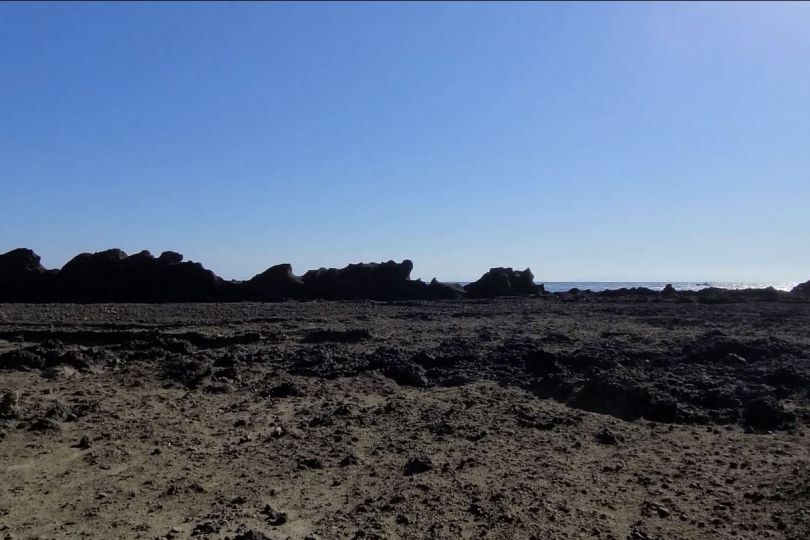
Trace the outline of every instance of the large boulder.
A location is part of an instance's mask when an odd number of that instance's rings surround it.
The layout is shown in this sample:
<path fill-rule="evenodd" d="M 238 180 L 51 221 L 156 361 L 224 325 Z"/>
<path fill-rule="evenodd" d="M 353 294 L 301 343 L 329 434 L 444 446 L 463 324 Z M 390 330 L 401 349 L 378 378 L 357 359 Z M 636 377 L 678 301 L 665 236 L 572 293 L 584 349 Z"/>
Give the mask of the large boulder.
<path fill-rule="evenodd" d="M 47 290 L 53 272 L 47 270 L 42 266 L 40 257 L 30 249 L 19 248 L 0 255 L 0 302 L 38 301 L 47 295 Z"/>
<path fill-rule="evenodd" d="M 0 275 L 4 276 L 9 276 L 13 273 L 35 272 L 40 273 L 46 270 L 41 264 L 41 258 L 31 249 L 19 248 L 0 255 Z"/>
<path fill-rule="evenodd" d="M 350 264 L 343 269 L 323 268 L 306 272 L 301 279 L 304 285 L 304 295 L 309 298 L 332 299 L 362 299 L 391 300 L 413 298 L 413 283 L 409 278 L 414 264 L 409 260 L 405 260 L 400 263 L 395 262 Z"/>
<path fill-rule="evenodd" d="M 76 256 L 64 265 L 57 276 L 57 293 L 61 300 L 80 302 L 117 301 L 120 287 L 120 282 L 123 272 L 123 261 L 127 257 L 126 253 L 119 249 L 110 249 L 105 251 L 93 253 L 82 253 Z"/>
<path fill-rule="evenodd" d="M 535 284 L 533 275 L 530 269 L 519 271 L 508 268 L 491 268 L 478 281 L 468 284 L 464 288 L 471 298 L 488 298 L 502 296 L 522 296 L 542 293 L 542 287 Z"/>
<path fill-rule="evenodd" d="M 184 258 L 182 254 L 172 251 L 164 251 L 158 258 L 158 262 L 165 264 L 178 264 L 182 262 Z"/>
<path fill-rule="evenodd" d="M 156 259 L 146 250 L 130 256 L 120 249 L 112 249 L 100 252 L 80 254 L 67 263 L 56 276 L 57 289 L 55 295 L 57 300 L 77 302 L 143 302 L 202 301 L 227 299 L 226 286 L 221 279 L 198 263 L 182 262 L 182 255 L 172 252 L 166 252 Z"/>
<path fill-rule="evenodd" d="M 160 287 L 157 302 L 168 302 L 223 301 L 240 300 L 236 291 L 236 286 L 232 283 L 224 281 L 210 270 L 204 268 L 201 263 L 189 261 L 173 264 L 167 264 L 158 268 L 158 272 Z"/>
<path fill-rule="evenodd" d="M 300 277 L 293 275 L 291 264 L 279 264 L 272 267 L 254 277 L 240 286 L 245 296 L 257 300 L 265 300 L 291 298 L 300 298 L 303 294 L 304 284 Z"/>
<path fill-rule="evenodd" d="M 764 396 L 753 399 L 746 404 L 743 413 L 743 421 L 746 427 L 758 431 L 767 431 L 779 429 L 789 429 L 795 426 L 795 414 L 787 410 L 777 399 L 772 396 Z"/>

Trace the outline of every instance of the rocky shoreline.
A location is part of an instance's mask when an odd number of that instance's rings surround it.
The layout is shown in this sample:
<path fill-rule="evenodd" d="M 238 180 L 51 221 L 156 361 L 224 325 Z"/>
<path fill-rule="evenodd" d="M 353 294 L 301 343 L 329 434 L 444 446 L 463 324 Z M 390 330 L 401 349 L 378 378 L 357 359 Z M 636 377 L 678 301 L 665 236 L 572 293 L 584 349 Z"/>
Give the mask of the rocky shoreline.
<path fill-rule="evenodd" d="M 677 291 L 670 285 L 659 291 L 641 287 L 597 292 L 574 289 L 563 293 L 547 293 L 542 284 L 536 284 L 530 268 L 522 271 L 503 267 L 491 268 L 477 281 L 464 285 L 439 282 L 435 278 L 429 283 L 409 278 L 414 266 L 410 260 L 351 264 L 343 268 L 320 268 L 296 277 L 289 264 L 276 265 L 246 281 L 226 281 L 196 262 L 184 262 L 182 254 L 168 251 L 156 257 L 146 250 L 130 256 L 119 249 L 79 254 L 58 270 L 44 268 L 38 255 L 30 249 L 19 248 L 0 255 L 0 302 L 22 302 L 37 303 L 60 302 L 93 303 L 113 302 L 144 303 L 312 300 L 427 300 L 549 295 L 554 294 L 564 300 L 611 299 L 620 298 L 693 302 L 712 304 L 759 301 L 767 302 L 799 300 L 810 300 L 810 281 L 794 288 L 791 292 L 779 291 L 772 288 L 736 290 L 709 288 L 697 291 Z"/>

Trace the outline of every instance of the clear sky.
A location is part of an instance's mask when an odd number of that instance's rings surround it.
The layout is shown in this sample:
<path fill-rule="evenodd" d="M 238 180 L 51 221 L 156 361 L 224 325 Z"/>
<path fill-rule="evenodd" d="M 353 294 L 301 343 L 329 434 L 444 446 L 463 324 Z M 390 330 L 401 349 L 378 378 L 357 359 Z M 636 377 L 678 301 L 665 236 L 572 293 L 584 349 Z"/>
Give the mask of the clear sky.
<path fill-rule="evenodd" d="M 77 252 L 119 247 L 127 251 L 175 249 L 227 278 L 247 278 L 275 263 L 292 262 L 295 272 L 352 262 L 410 258 L 415 261 L 414 277 L 473 280 L 491 266 L 531 267 L 539 280 L 807 280 L 810 268 L 810 4 L 616 3 L 191 4 L 1 3 L 0 18 L 0 252 L 23 246 L 36 250 L 47 267 L 59 267 Z"/>

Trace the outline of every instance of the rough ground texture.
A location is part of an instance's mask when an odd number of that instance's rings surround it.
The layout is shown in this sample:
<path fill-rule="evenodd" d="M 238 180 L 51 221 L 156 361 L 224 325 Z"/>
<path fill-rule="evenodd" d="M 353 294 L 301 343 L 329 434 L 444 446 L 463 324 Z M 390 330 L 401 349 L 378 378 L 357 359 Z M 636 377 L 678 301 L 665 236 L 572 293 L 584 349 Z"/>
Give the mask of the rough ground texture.
<path fill-rule="evenodd" d="M 492 538 L 710 539 L 810 538 L 810 302 L 768 302 L 720 304 L 620 298 L 586 299 L 566 297 L 422 302 L 323 302 L 256 304 L 0 305 L 0 538 L 209 538 L 213 539 Z"/>

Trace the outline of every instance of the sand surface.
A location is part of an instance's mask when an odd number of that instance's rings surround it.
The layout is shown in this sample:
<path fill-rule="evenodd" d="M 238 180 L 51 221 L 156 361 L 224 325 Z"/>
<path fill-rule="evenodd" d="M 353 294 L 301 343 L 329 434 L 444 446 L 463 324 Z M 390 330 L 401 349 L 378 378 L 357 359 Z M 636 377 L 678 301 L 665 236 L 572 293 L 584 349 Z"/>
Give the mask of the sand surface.
<path fill-rule="evenodd" d="M 484 301 L 130 305 L 0 305 L 0 538 L 186 538 L 237 539 L 462 538 L 609 539 L 810 538 L 810 303 L 757 303 L 709 306 L 692 303 L 602 301 L 565 303 L 551 297 Z"/>

